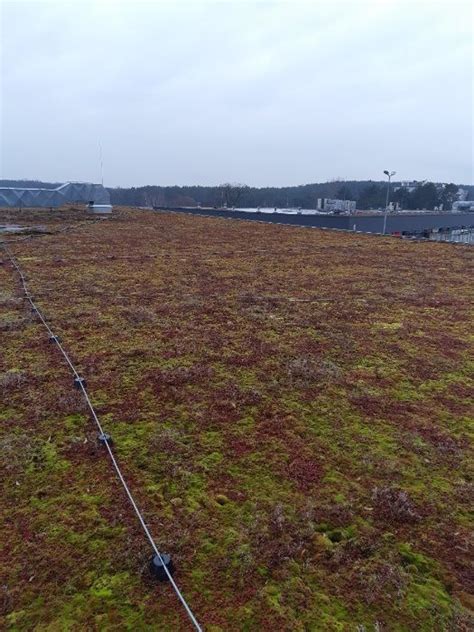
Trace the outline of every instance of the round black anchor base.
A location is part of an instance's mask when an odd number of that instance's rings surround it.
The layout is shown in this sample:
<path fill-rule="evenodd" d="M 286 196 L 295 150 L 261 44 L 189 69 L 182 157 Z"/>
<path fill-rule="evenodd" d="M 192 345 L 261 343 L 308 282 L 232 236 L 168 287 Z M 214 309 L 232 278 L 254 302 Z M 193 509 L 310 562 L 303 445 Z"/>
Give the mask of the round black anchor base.
<path fill-rule="evenodd" d="M 75 377 L 74 380 L 74 385 L 76 389 L 80 390 L 82 386 L 85 388 L 86 388 L 86 382 L 85 378 L 81 377 Z"/>
<path fill-rule="evenodd" d="M 161 552 L 161 556 L 154 555 L 150 562 L 150 566 L 152 574 L 160 581 L 168 581 L 169 579 L 164 567 L 168 570 L 169 574 L 172 575 L 174 571 L 174 566 L 172 561 L 170 555 Z"/>
<path fill-rule="evenodd" d="M 98 435 L 98 440 L 101 445 L 104 445 L 109 444 L 107 445 L 112 445 L 113 442 L 111 437 L 110 435 L 106 433 L 103 433 Z"/>

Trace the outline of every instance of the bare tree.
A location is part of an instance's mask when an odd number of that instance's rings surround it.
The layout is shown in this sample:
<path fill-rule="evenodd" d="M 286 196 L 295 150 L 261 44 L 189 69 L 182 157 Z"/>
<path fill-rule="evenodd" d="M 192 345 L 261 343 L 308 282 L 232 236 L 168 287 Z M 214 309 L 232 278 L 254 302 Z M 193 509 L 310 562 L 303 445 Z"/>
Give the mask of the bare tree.
<path fill-rule="evenodd" d="M 241 199 L 243 195 L 249 188 L 247 185 L 239 183 L 225 183 L 219 186 L 220 198 L 217 203 L 228 208 L 234 208 L 238 204 Z"/>
<path fill-rule="evenodd" d="M 145 206 L 150 207 L 155 207 L 164 206 L 165 202 L 165 198 L 162 192 L 158 190 L 154 187 L 147 187 L 143 193 L 143 201 Z"/>

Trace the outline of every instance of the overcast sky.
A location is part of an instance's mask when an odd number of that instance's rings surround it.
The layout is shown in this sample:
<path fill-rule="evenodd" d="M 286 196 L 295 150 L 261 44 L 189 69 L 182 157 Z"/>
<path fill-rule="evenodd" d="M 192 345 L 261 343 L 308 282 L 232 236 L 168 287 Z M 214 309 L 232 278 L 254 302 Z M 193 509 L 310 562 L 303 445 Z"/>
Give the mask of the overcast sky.
<path fill-rule="evenodd" d="M 2 71 L 1 100 L 0 177 L 52 180 L 100 180 L 99 143 L 102 143 L 105 185 L 182 184 L 217 184 L 230 180 L 255 185 L 288 185 L 336 179 L 383 179 L 383 168 L 397 170 L 397 179 L 424 179 L 471 184 L 473 180 L 473 52 L 470 4 L 466 2 L 445 1 L 301 2 L 113 2 L 29 2 L 0 0 Z"/>

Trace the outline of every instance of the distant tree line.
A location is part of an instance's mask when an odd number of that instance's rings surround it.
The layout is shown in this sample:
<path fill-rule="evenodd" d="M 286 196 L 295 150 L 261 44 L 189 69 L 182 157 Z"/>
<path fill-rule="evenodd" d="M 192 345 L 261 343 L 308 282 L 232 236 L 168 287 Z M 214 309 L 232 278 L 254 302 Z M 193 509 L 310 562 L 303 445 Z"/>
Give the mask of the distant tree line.
<path fill-rule="evenodd" d="M 112 203 L 118 205 L 157 206 L 188 206 L 199 205 L 209 207 L 232 207 L 239 206 L 243 207 L 316 208 L 317 199 L 323 197 L 337 197 L 342 187 L 346 193 L 346 199 L 357 199 L 367 182 L 333 182 L 286 187 L 268 187 L 256 188 L 237 183 L 227 183 L 217 186 L 151 186 L 109 189 Z"/>
<path fill-rule="evenodd" d="M 395 204 L 399 204 L 400 208 L 409 210 L 424 209 L 431 210 L 442 207 L 445 210 L 450 210 L 454 201 L 456 201 L 459 186 L 453 183 L 447 184 L 443 187 L 437 186 L 433 183 L 427 182 L 418 185 L 411 190 L 405 187 L 401 187 L 395 183 L 392 188 L 390 196 L 390 201 Z M 357 205 L 359 209 L 381 208 L 385 207 L 387 187 L 386 183 L 382 185 L 376 184 L 370 185 L 364 188 L 357 200 Z"/>
<path fill-rule="evenodd" d="M 112 203 L 118 205 L 127 205 L 165 207 L 199 205 L 209 207 L 258 207 L 299 208 L 308 209 L 316 207 L 318 198 L 335 198 L 356 201 L 358 209 L 377 209 L 385 207 L 387 183 L 370 181 L 332 181 L 334 182 L 319 183 L 288 187 L 267 187 L 257 188 L 239 184 L 227 183 L 216 187 L 194 186 L 149 186 L 127 189 L 109 189 Z M 452 183 L 443 188 L 429 182 L 421 183 L 411 191 L 395 182 L 392 186 L 390 197 L 391 202 L 399 204 L 401 208 L 410 210 L 421 209 L 432 210 L 441 206 L 447 211 L 455 200 L 459 186 Z M 462 186 L 470 191 L 470 195 L 474 194 L 474 187 Z"/>
<path fill-rule="evenodd" d="M 387 182 L 381 181 L 350 181 L 336 180 L 328 182 L 286 187 L 267 187 L 257 188 L 238 183 L 227 183 L 217 186 L 160 186 L 154 185 L 126 188 L 109 188 L 112 205 L 172 207 L 201 205 L 207 207 L 243 207 L 316 208 L 317 198 L 336 198 L 356 201 L 358 209 L 379 209 L 385 206 Z M 400 183 L 393 182 L 390 200 L 405 209 L 424 209 L 431 210 L 442 205 L 445 210 L 450 209 L 460 186 L 468 191 L 469 199 L 474 198 L 474 186 L 449 184 L 443 188 L 431 182 L 421 183 L 411 191 L 400 187 Z M 0 186 L 20 186 L 53 188 L 59 184 L 28 180 L 0 180 Z"/>
<path fill-rule="evenodd" d="M 40 188 L 53 189 L 57 187 L 63 183 L 58 183 L 46 182 L 35 180 L 26 180 L 0 179 L 0 187 L 15 187 Z"/>

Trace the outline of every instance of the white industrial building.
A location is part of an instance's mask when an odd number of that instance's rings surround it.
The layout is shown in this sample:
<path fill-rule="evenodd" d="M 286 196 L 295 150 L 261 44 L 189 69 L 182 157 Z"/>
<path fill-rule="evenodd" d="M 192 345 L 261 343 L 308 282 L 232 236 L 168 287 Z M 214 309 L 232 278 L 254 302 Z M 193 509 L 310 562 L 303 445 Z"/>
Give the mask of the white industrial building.
<path fill-rule="evenodd" d="M 331 199 L 325 198 L 318 198 L 317 203 L 317 209 L 327 212 L 349 212 L 347 213 L 355 212 L 356 208 L 356 202 L 352 200 Z"/>
<path fill-rule="evenodd" d="M 32 207 L 55 208 L 68 204 L 75 203 L 86 203 L 93 212 L 109 213 L 112 209 L 110 202 L 110 195 L 103 185 L 99 184 L 75 182 L 69 182 L 52 189 L 44 188 L 10 187 L 0 187 L 0 207 L 10 207 L 19 208 Z"/>

